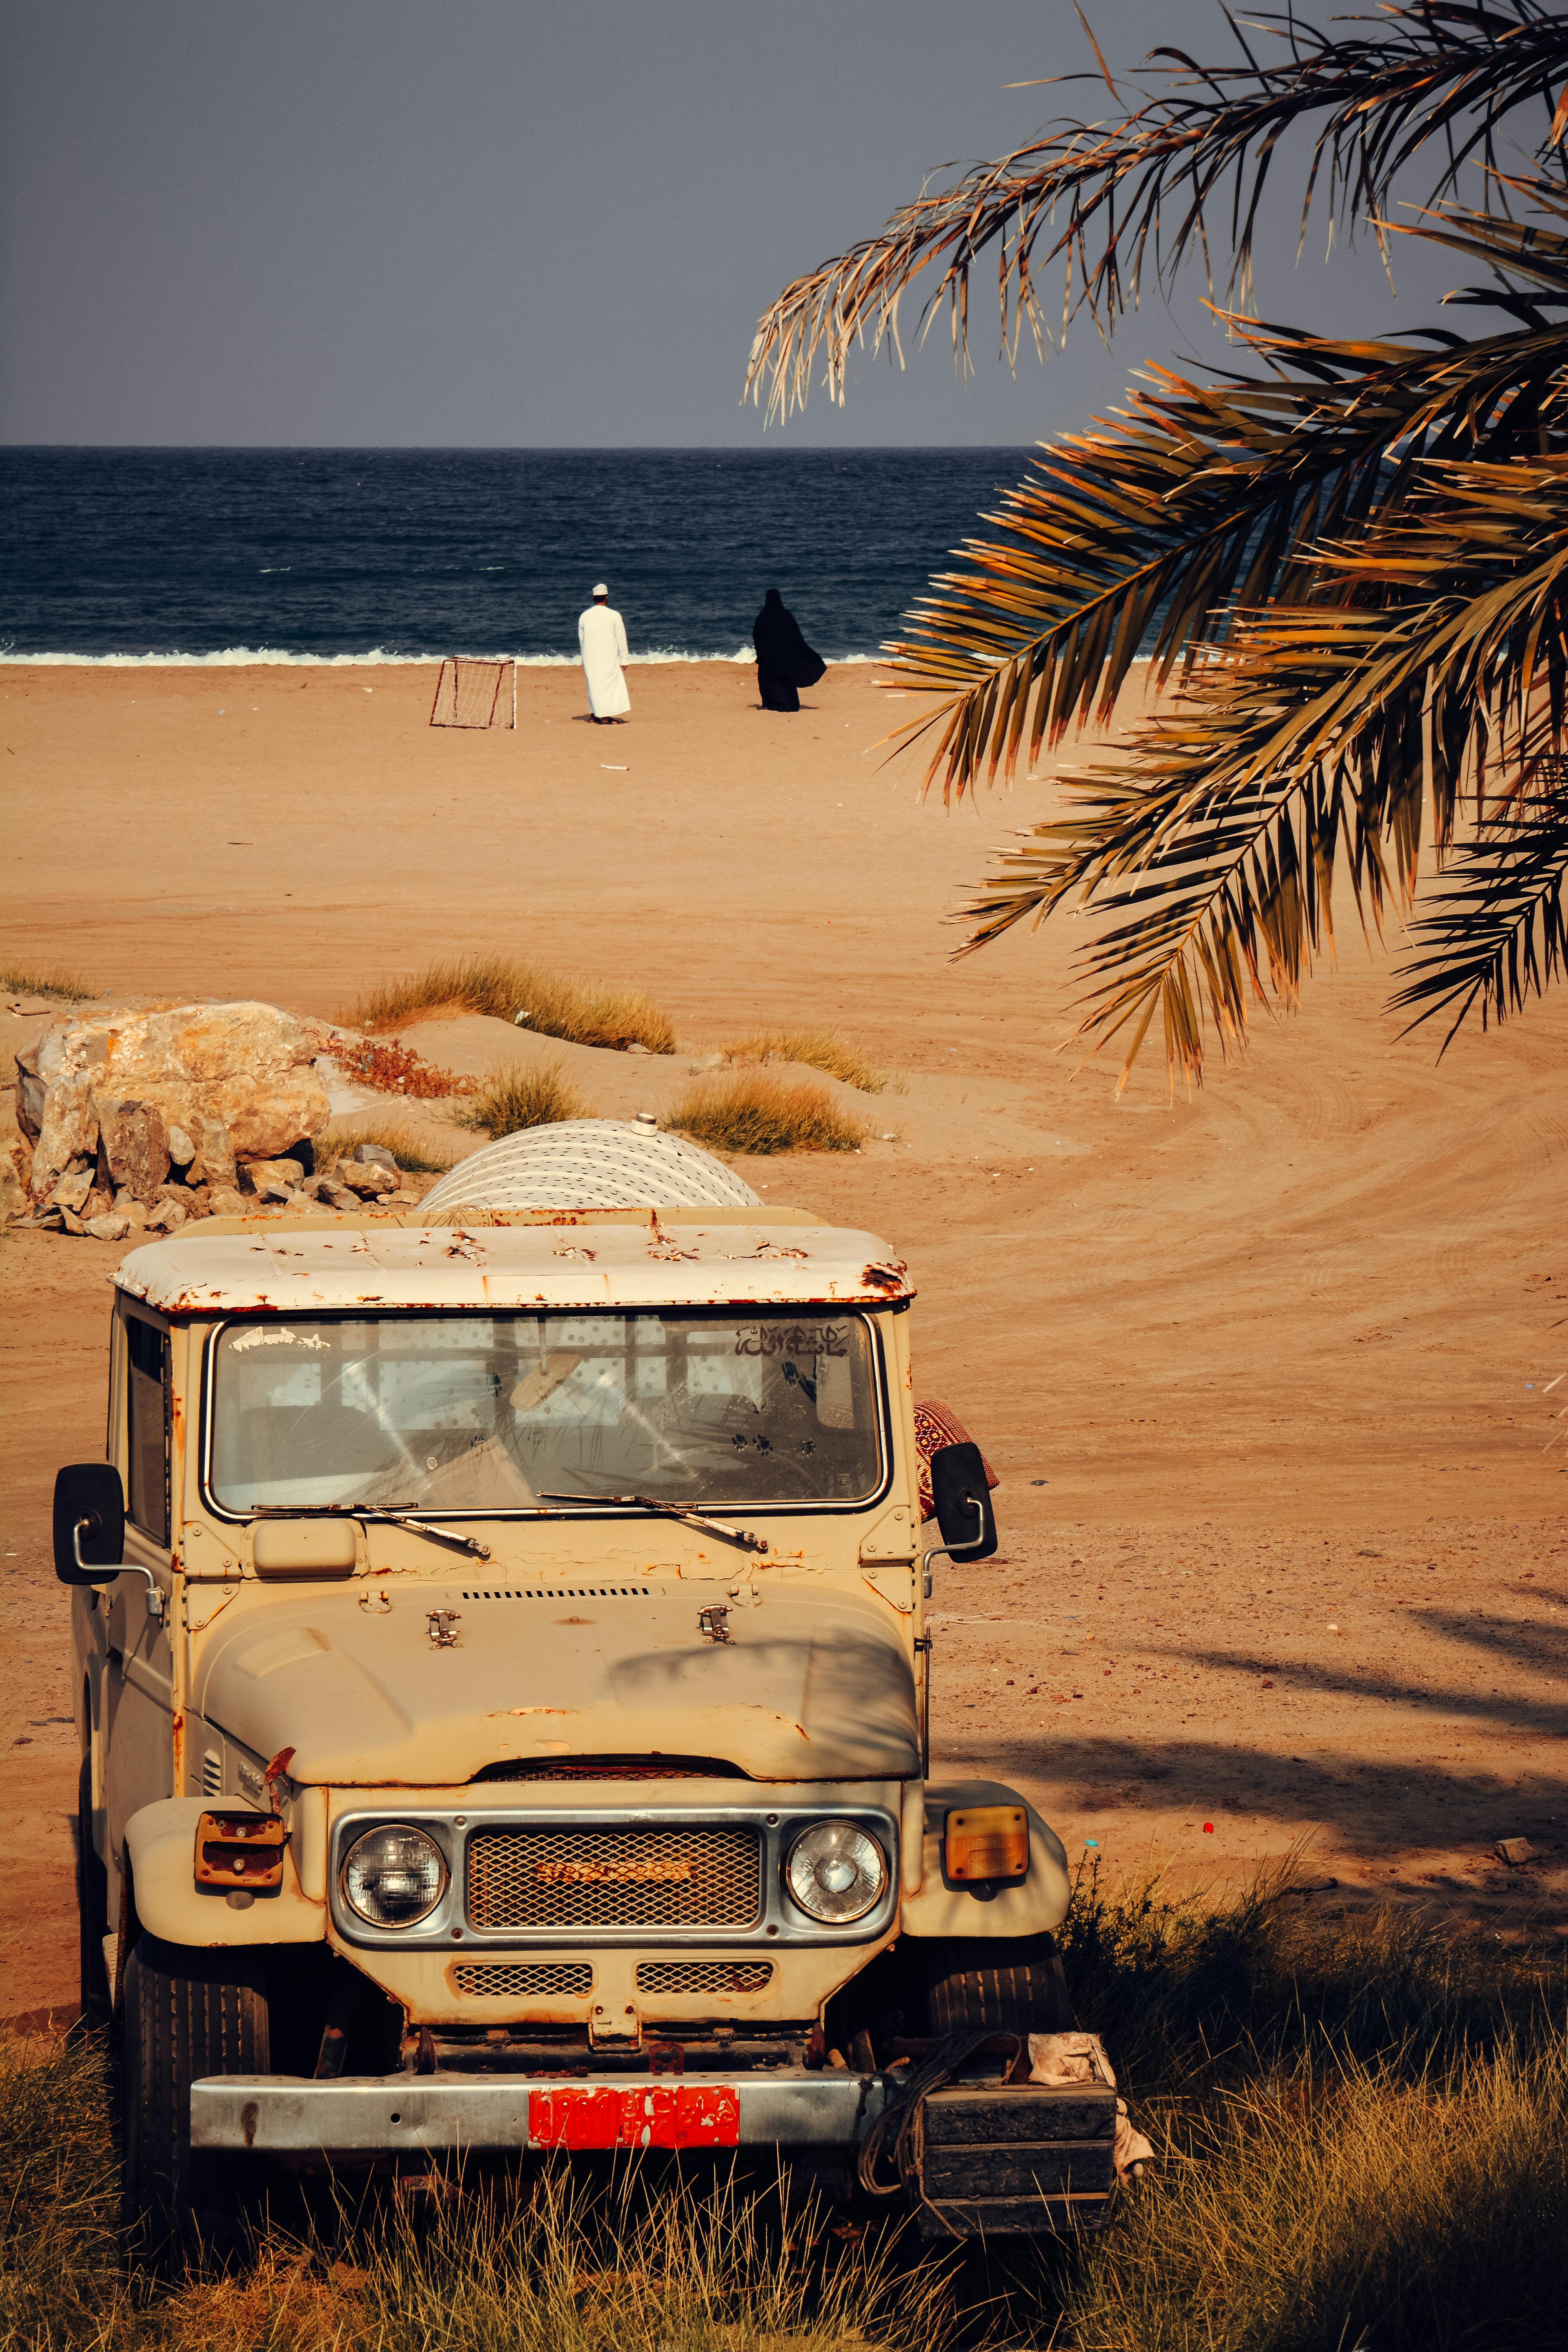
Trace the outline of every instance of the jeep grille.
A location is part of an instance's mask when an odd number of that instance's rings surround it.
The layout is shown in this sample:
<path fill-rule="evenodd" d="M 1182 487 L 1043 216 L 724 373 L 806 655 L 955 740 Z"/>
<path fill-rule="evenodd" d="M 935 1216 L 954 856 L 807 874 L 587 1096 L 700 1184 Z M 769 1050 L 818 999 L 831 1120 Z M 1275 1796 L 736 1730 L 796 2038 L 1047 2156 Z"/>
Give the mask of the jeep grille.
<path fill-rule="evenodd" d="M 471 1925 L 479 1929 L 676 1927 L 749 1927 L 761 1917 L 763 1840 L 755 1827 L 633 1825 L 595 1827 L 502 1828 L 476 1832 L 468 1848 L 468 1905 Z"/>
<path fill-rule="evenodd" d="M 721 1961 L 669 1962 L 637 1962 L 635 1982 L 639 1992 L 668 1996 L 755 1993 L 765 1990 L 774 1973 L 772 1962 L 736 1959 Z"/>
<path fill-rule="evenodd" d="M 467 1963 L 456 1967 L 452 1972 L 457 1991 L 470 1996 L 529 1999 L 586 1999 L 593 1989 L 594 1972 L 591 1963 L 512 1964 Z"/>

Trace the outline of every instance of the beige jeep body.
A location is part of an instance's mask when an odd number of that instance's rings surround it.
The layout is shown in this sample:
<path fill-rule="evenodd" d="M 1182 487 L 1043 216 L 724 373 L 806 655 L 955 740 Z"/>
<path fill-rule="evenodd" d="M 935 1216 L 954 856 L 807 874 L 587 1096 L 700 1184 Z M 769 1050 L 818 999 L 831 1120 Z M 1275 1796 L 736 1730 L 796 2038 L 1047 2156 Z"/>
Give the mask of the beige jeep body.
<path fill-rule="evenodd" d="M 434 2150 L 757 2144 L 852 2160 L 890 2091 L 893 2042 L 939 2032 L 918 2013 L 922 1956 L 1036 1948 L 1063 1918 L 1069 1884 L 1056 1834 L 1010 1790 L 929 1778 L 926 1547 L 911 1395 L 912 1284 L 885 1243 L 790 1211 L 687 1210 L 510 1214 L 457 1228 L 386 1216 L 211 1222 L 129 1255 L 115 1276 L 107 1455 L 125 1491 L 124 1566 L 73 1594 L 75 1689 L 115 1996 L 136 1948 L 206 1956 L 196 1974 L 271 1968 L 273 2071 L 200 2074 L 188 2090 L 191 2151 L 429 2160 Z M 699 1419 L 722 1489 L 633 1497 L 616 1483 L 630 1421 L 656 1427 L 637 1460 L 666 1459 L 679 1347 L 681 1413 Z M 795 1849 L 826 1825 L 861 1863 L 855 1916 L 829 1918 Z M 948 1824 L 980 1813 L 1018 1825 L 1002 1877 L 953 1874 Z M 414 1842 L 416 1888 L 355 1864 L 388 1829 Z M 395 1424 L 395 1475 L 366 1454 L 345 1486 L 331 1446 L 377 1444 L 375 1416 Z"/>

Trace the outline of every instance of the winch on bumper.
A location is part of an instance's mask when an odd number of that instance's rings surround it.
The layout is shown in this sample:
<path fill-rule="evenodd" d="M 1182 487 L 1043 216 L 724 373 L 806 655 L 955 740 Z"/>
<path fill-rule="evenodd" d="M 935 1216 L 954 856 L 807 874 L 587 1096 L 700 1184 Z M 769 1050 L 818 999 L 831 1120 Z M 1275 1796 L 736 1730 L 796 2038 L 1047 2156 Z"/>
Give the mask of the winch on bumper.
<path fill-rule="evenodd" d="M 272 2075 L 208 2077 L 191 2085 L 190 2131 L 192 2149 L 321 2161 L 665 2151 L 721 2154 L 751 2148 L 838 2168 L 852 2181 L 873 2133 L 886 2147 L 884 2193 L 904 2193 L 926 2235 L 994 2235 L 1100 2225 L 1113 2189 L 1118 2105 L 1112 2084 L 1044 2084 L 1013 2079 L 1026 2054 L 1015 2036 L 1001 2036 L 969 2053 L 952 2078 L 921 2100 L 921 2146 L 912 2171 L 900 2182 L 892 2156 L 921 2052 L 896 2067 L 868 2073 L 781 2067 L 753 2075 L 574 2071 L 570 2075 L 447 2073 L 325 2080 Z"/>

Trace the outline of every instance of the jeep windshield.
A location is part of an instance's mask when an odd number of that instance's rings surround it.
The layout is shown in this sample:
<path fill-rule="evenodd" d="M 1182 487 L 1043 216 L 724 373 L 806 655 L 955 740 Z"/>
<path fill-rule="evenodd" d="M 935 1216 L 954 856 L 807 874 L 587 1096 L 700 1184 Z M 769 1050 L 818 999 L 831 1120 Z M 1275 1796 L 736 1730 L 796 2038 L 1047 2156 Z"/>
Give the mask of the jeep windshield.
<path fill-rule="evenodd" d="M 868 1500 L 883 1480 L 877 1377 L 869 1328 L 860 1316 L 784 1312 L 742 1318 L 639 1313 L 535 1315 L 400 1314 L 358 1319 L 282 1319 L 224 1327 L 216 1342 L 209 1419 L 208 1490 L 217 1507 L 239 1515 L 256 1507 L 491 1513 L 522 1508 L 561 1513 L 629 1494 L 699 1507 Z"/>

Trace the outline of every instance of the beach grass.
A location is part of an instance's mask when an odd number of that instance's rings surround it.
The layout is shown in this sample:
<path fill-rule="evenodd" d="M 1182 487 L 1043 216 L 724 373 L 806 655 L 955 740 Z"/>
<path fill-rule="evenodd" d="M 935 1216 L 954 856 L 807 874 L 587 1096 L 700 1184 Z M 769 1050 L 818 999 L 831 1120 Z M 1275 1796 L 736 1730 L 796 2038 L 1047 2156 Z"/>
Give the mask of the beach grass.
<path fill-rule="evenodd" d="M 734 1063 L 785 1062 L 814 1067 L 868 1095 L 901 1090 L 898 1082 L 870 1061 L 862 1049 L 838 1032 L 820 1026 L 758 1031 L 724 1045 L 723 1052 Z"/>
<path fill-rule="evenodd" d="M 79 976 L 58 971 L 43 971 L 19 966 L 0 967 L 0 990 L 11 994 L 39 996 L 64 1001 L 85 1001 L 95 993 L 89 983 Z"/>
<path fill-rule="evenodd" d="M 788 1081 L 759 1068 L 707 1078 L 691 1087 L 675 1104 L 660 1123 L 709 1149 L 763 1155 L 795 1150 L 844 1151 L 859 1150 L 870 1132 L 865 1122 L 841 1106 L 822 1087 L 808 1081 Z"/>
<path fill-rule="evenodd" d="M 348 2192 L 258 2236 L 247 2259 L 160 2284 L 123 2262 L 115 2221 L 116 2178 L 107 2051 L 100 2039 L 54 2045 L 23 2062 L 0 2056 L 0 2189 L 9 2225 L 0 2267 L 0 2352 L 938 2352 L 948 2338 L 951 2295 L 934 2265 L 913 2274 L 884 2236 L 872 2244 L 834 2229 L 835 2217 L 807 2199 L 783 2208 L 771 2183 L 749 2191 L 721 2177 L 699 2184 L 647 2176 L 633 2162 L 607 2182 L 557 2170 L 454 2181 L 463 2193 L 419 2203 L 387 2194 L 351 2213 Z"/>
<path fill-rule="evenodd" d="M 458 1115 L 462 1124 L 484 1131 L 494 1139 L 531 1128 L 594 1116 L 592 1106 L 571 1080 L 559 1059 L 535 1064 L 510 1063 L 483 1081 Z"/>
<path fill-rule="evenodd" d="M 371 1032 L 386 1032 L 419 1020 L 462 1013 L 479 1013 L 515 1022 L 519 1013 L 527 1013 L 525 1026 L 539 1034 L 582 1045 L 622 1051 L 636 1044 L 657 1055 L 674 1052 L 675 1030 L 668 1017 L 643 992 L 576 981 L 501 955 L 475 955 L 429 965 L 417 972 L 381 982 L 341 1017 L 346 1025 Z"/>
<path fill-rule="evenodd" d="M 350 2210 L 347 2196 L 279 2212 L 234 2273 L 157 2285 L 122 2261 L 108 2053 L 100 2039 L 42 2041 L 0 2056 L 0 2352 L 1545 2352 L 1560 2346 L 1568 2284 L 1568 2074 L 1563 1944 L 1506 1945 L 1473 1931 L 1446 1933 L 1409 1909 L 1322 1907 L 1287 1870 L 1235 1891 L 1167 1897 L 1156 1877 L 1110 1892 L 1093 1870 L 1080 1874 L 1060 1942 L 1080 2022 L 1103 2034 L 1137 2123 L 1157 2149 L 1142 2182 L 1120 2195 L 1109 2231 L 1078 2241 L 1043 2239 L 922 2254 L 914 2240 L 693 2172 L 672 2186 L 668 2176 L 485 2173 L 418 2207 L 384 2189 Z"/>
<path fill-rule="evenodd" d="M 350 1157 L 360 1143 L 379 1144 L 391 1152 L 400 1169 L 416 1173 L 444 1173 L 465 1153 L 455 1137 L 448 1150 L 446 1140 L 427 1128 L 371 1113 L 332 1123 L 313 1143 L 316 1171 L 323 1173 L 337 1162 Z"/>
<path fill-rule="evenodd" d="M 1474 1932 L 1455 1936 L 1409 1909 L 1384 1907 L 1314 1916 L 1321 1901 L 1288 1866 L 1229 1899 L 1165 1897 L 1156 1878 L 1110 1896 L 1095 1871 L 1082 1874 L 1060 1943 L 1081 2024 L 1101 2032 L 1160 2158 L 1088 2260 L 1047 2264 L 1034 2286 L 1063 2344 L 1093 2352 L 1471 2352 L 1471 2347 L 1544 2347 L 1558 2341 L 1568 2282 L 1568 2070 L 1563 1945 L 1513 1948 Z"/>

